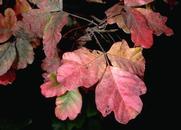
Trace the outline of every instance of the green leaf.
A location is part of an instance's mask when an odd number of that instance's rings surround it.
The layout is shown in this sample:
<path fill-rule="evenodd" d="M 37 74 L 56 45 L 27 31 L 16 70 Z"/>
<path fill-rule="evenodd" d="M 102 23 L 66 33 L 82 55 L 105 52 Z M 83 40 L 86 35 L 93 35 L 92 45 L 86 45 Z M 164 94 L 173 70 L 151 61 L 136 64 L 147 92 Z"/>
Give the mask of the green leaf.
<path fill-rule="evenodd" d="M 30 44 L 28 40 L 20 39 L 21 38 L 17 39 L 16 45 L 18 56 L 18 60 L 17 67 L 18 69 L 22 69 L 27 67 L 27 64 L 32 64 L 32 63 L 34 59 L 34 54 L 32 45 Z"/>
<path fill-rule="evenodd" d="M 6 73 L 11 67 L 15 59 L 16 55 L 15 44 L 10 42 L 6 42 L 8 43 L 5 43 L 1 45 L 0 46 L 0 75 L 2 75 Z"/>
<path fill-rule="evenodd" d="M 68 92 L 64 95 L 59 97 L 57 97 L 56 101 L 56 105 L 57 105 L 55 109 L 55 113 L 57 118 L 62 120 L 66 120 L 68 117 L 70 120 L 74 120 L 80 112 L 81 111 L 82 103 L 82 97 L 78 89 L 74 89 L 74 90 Z"/>
<path fill-rule="evenodd" d="M 63 0 L 28 0 L 32 3 L 35 4 L 41 9 L 43 9 L 49 11 L 61 11 L 63 8 Z"/>

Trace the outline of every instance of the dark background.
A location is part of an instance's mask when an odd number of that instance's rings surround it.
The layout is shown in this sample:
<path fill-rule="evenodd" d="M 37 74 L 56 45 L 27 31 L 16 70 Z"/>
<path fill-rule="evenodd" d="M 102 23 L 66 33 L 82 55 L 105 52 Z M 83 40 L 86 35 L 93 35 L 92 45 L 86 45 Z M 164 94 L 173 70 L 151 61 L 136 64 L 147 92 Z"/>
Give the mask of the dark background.
<path fill-rule="evenodd" d="M 140 115 L 135 119 L 129 122 L 127 125 L 123 125 L 116 122 L 112 114 L 105 118 L 101 118 L 100 112 L 96 117 L 86 120 L 85 124 L 82 129 L 87 130 L 91 130 L 95 129 L 91 123 L 96 121 L 100 123 L 100 129 L 103 130 L 107 129 L 116 130 L 129 130 L 136 129 L 143 130 L 152 129 L 165 128 L 173 129 L 179 127 L 180 110 L 180 83 L 181 79 L 180 72 L 180 57 L 181 53 L 180 48 L 180 34 L 181 34 L 179 26 L 180 22 L 180 9 L 180 4 L 177 5 L 172 9 L 167 5 L 159 0 L 155 1 L 155 9 L 163 15 L 168 16 L 168 20 L 167 25 L 173 29 L 175 33 L 172 37 L 167 37 L 163 35 L 159 37 L 154 37 L 154 44 L 152 48 L 144 50 L 144 56 L 146 60 L 145 82 L 147 86 L 148 91 L 142 98 L 144 105 L 143 109 Z M 54 98 L 50 99 L 46 99 L 41 95 L 39 86 L 44 82 L 41 76 L 42 72 L 40 67 L 41 63 L 41 59 L 44 57 L 41 48 L 38 48 L 36 51 L 35 60 L 33 64 L 29 65 L 27 69 L 17 71 L 17 78 L 15 82 L 11 85 L 5 86 L 0 86 L 0 130 L 7 130 L 2 126 L 5 125 L 9 126 L 20 123 L 25 125 L 18 130 L 38 130 L 36 129 L 45 130 L 51 130 L 52 118 L 54 118 Z M 90 5 L 86 3 L 82 0 L 65 0 L 64 3 L 64 10 L 75 13 L 79 13 L 84 16 L 87 16 L 89 14 L 94 14 L 97 16 L 102 15 L 98 13 L 108 8 L 108 7 L 116 1 L 110 2 L 109 5 L 102 6 L 96 5 Z M 7 7 L 13 5 L 12 1 L 6 0 L 6 5 L 0 7 L 1 12 Z"/>

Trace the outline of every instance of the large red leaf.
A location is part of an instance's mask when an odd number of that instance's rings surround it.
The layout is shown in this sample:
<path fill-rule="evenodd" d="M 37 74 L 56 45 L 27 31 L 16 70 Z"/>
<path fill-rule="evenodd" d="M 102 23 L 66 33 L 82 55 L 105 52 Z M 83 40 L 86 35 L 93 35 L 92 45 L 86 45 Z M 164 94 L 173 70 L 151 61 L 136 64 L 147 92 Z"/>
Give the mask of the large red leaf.
<path fill-rule="evenodd" d="M 82 103 L 82 97 L 78 89 L 73 89 L 75 90 L 70 91 L 65 94 L 61 96 L 57 97 L 56 101 L 56 105 L 57 105 L 55 109 L 55 113 L 56 117 L 62 120 L 66 120 L 68 118 L 71 120 L 75 119 L 80 112 L 81 111 Z"/>
<path fill-rule="evenodd" d="M 7 41 L 12 35 L 12 28 L 16 25 L 17 19 L 15 13 L 11 8 L 7 8 L 5 11 L 4 16 L 0 13 L 0 43 Z"/>
<path fill-rule="evenodd" d="M 151 2 L 153 2 L 153 0 L 124 0 L 124 4 L 128 6 L 139 6 L 147 4 Z"/>
<path fill-rule="evenodd" d="M 153 30 L 154 34 L 158 36 L 162 34 L 163 33 L 165 33 L 165 35 L 169 36 L 173 34 L 173 33 L 172 29 L 166 26 L 165 24 L 167 20 L 167 17 L 161 16 L 160 13 L 153 12 L 152 10 L 140 8 L 137 8 L 137 10 L 143 14 L 147 20 L 147 22 L 150 28 Z"/>
<path fill-rule="evenodd" d="M 96 101 L 97 109 L 101 112 L 104 117 L 111 113 L 113 110 L 116 120 L 119 122 L 125 124 L 130 120 L 135 118 L 141 111 L 142 107 L 142 103 L 140 98 L 138 97 L 141 95 L 145 93 L 146 92 L 146 88 L 144 82 L 137 77 L 137 76 L 132 74 L 125 71 L 120 70 L 119 68 L 115 67 L 108 66 L 105 73 L 104 73 L 103 77 L 99 83 L 96 88 Z"/>
<path fill-rule="evenodd" d="M 126 24 L 130 30 L 131 34 L 131 38 L 133 42 L 134 42 L 136 46 L 142 46 L 144 48 L 150 48 L 152 46 L 153 42 L 153 37 L 152 35 L 153 31 L 148 27 L 147 22 L 144 16 L 140 12 L 135 9 L 129 8 L 128 9 L 127 7 L 126 12 L 124 15 L 124 19 L 125 17 Z"/>

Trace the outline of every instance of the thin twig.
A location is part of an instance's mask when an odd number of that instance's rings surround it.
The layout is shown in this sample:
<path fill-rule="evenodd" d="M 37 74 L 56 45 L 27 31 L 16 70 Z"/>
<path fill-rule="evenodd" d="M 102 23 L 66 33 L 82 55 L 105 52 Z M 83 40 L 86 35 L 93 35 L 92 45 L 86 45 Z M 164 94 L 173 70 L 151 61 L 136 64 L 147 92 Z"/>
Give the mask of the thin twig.
<path fill-rule="evenodd" d="M 69 15 L 83 20 L 93 24 L 96 26 L 98 26 L 98 24 L 93 21 L 83 17 L 79 16 L 78 15 L 67 12 Z"/>
<path fill-rule="evenodd" d="M 99 41 L 94 33 L 95 32 L 90 31 L 90 32 L 93 36 L 96 41 L 97 45 L 98 44 L 104 55 L 106 62 L 107 65 L 111 65 L 110 64 L 107 54 L 103 48 Z"/>

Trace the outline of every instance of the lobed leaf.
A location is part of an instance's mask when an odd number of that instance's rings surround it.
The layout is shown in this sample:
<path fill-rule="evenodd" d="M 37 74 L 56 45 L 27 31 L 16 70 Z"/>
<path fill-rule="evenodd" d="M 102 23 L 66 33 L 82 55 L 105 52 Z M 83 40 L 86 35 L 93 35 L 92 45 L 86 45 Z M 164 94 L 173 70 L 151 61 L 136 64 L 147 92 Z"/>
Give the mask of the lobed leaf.
<path fill-rule="evenodd" d="M 58 119 L 65 120 L 68 118 L 71 120 L 74 120 L 80 112 L 81 111 L 82 103 L 82 97 L 78 89 L 73 89 L 75 90 L 69 91 L 64 95 L 57 97 L 56 102 L 55 114 Z"/>

